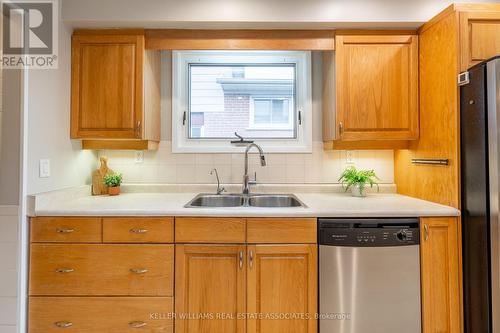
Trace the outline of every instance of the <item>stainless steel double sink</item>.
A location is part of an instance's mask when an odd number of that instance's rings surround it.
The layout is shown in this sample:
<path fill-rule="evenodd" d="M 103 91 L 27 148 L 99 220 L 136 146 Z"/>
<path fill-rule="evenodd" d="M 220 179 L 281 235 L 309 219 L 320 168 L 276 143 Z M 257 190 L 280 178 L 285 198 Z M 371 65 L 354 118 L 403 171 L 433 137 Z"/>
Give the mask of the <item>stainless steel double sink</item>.
<path fill-rule="evenodd" d="M 252 194 L 248 195 L 240 194 L 199 194 L 183 207 L 189 208 L 230 207 L 256 207 L 275 208 L 308 207 L 292 194 Z"/>

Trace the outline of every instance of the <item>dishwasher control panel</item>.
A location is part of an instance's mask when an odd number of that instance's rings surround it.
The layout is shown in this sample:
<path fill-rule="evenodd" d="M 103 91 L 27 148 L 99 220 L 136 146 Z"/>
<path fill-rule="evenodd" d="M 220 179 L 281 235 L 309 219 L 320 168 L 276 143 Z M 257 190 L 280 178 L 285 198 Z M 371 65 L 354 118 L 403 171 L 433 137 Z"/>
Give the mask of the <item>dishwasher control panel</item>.
<path fill-rule="evenodd" d="M 318 233 L 320 245 L 343 246 L 370 247 L 415 245 L 419 243 L 419 227 L 418 220 L 414 219 L 358 219 L 354 220 L 344 219 L 337 220 L 333 219 L 320 219 Z"/>

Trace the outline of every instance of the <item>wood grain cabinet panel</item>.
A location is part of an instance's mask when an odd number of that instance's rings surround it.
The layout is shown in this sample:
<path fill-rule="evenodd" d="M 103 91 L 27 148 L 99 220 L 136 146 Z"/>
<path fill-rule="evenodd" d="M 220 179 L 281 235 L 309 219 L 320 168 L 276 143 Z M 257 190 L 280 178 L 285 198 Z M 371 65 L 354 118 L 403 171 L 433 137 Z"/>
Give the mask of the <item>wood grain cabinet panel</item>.
<path fill-rule="evenodd" d="M 143 116 L 144 44 L 144 36 L 138 35 L 74 35 L 72 41 L 72 119 L 71 134 L 72 138 L 136 139 L 141 137 Z"/>
<path fill-rule="evenodd" d="M 128 217 L 124 218 L 103 218 L 103 243 L 173 243 L 174 239 L 174 219 L 166 217 L 166 218 L 161 217 L 159 218 L 149 217 L 145 218 L 137 217 Z"/>
<path fill-rule="evenodd" d="M 336 75 L 336 139 L 344 141 L 383 140 L 413 140 L 418 138 L 418 37 L 414 35 L 336 35 L 335 71 Z"/>
<path fill-rule="evenodd" d="M 174 245 L 120 245 L 96 244 L 92 245 L 80 244 L 38 244 L 31 244 L 30 265 L 30 295 L 59 296 L 173 296 Z"/>
<path fill-rule="evenodd" d="M 219 245 L 215 246 L 176 245 L 176 298 L 175 305 L 177 317 L 175 328 L 176 333 L 192 333 L 196 332 L 213 333 L 245 333 L 245 319 L 238 319 L 238 314 L 245 314 L 245 292 L 246 270 L 244 263 L 246 251 L 246 246 Z M 182 319 L 187 315 L 192 315 L 191 319 Z"/>
<path fill-rule="evenodd" d="M 461 331 L 460 273 L 461 269 L 459 252 L 460 254 L 458 223 L 458 218 L 421 218 L 421 274 L 423 333 L 430 333 L 442 332 L 447 333 L 457 333 Z"/>
<path fill-rule="evenodd" d="M 496 11 L 480 12 L 460 12 L 461 62 L 461 70 L 463 71 L 480 62 L 500 54 L 500 5 Z"/>
<path fill-rule="evenodd" d="M 145 50 L 145 41 L 144 30 L 103 29 L 105 30 L 75 30 L 72 39 L 71 138 L 76 139 L 84 139 L 81 146 L 85 149 L 133 149 L 138 150 L 157 149 L 160 138 L 160 104 L 161 66 L 160 51 Z"/>
<path fill-rule="evenodd" d="M 74 243 L 100 243 L 102 240 L 102 225 L 101 218 L 55 217 L 36 217 L 30 219 L 30 232 L 31 242 L 35 242 Z"/>
<path fill-rule="evenodd" d="M 128 332 L 167 333 L 173 332 L 173 320 L 167 316 L 173 312 L 173 299 L 169 297 L 154 297 L 147 298 L 141 297 L 29 297 L 29 316 L 28 333 L 48 333 L 66 331 L 77 333 L 119 333 Z"/>
<path fill-rule="evenodd" d="M 272 243 L 317 243 L 317 235 L 316 218 L 249 218 L 247 221 L 247 243 L 259 243 L 263 244 Z"/>
<path fill-rule="evenodd" d="M 220 218 L 186 217 L 180 217 L 175 219 L 175 239 L 176 243 L 245 243 L 246 239 L 246 220 L 241 218 Z"/>
<path fill-rule="evenodd" d="M 292 318 L 260 319 L 249 317 L 247 323 L 247 333 L 317 333 L 317 321 L 315 317 L 317 310 L 317 245 L 257 245 L 248 247 L 248 254 L 247 309 L 248 313 L 260 313 L 265 317 L 277 314 L 288 316 L 296 314 L 303 317 Z M 304 317 L 309 315 L 309 319 Z"/>

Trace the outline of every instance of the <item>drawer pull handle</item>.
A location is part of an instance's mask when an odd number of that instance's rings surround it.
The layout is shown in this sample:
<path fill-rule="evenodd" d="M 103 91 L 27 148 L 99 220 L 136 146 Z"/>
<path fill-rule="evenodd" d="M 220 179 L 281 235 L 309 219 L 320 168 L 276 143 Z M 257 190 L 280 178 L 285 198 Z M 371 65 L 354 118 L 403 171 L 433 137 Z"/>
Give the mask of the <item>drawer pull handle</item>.
<path fill-rule="evenodd" d="M 58 228 L 56 229 L 57 233 L 61 233 L 65 234 L 69 233 L 73 233 L 75 230 L 70 228 L 66 228 L 62 227 L 63 228 Z"/>
<path fill-rule="evenodd" d="M 74 272 L 75 270 L 71 268 L 58 268 L 54 271 L 57 273 L 62 273 L 62 274 Z"/>
<path fill-rule="evenodd" d="M 148 269 L 140 268 L 131 268 L 130 271 L 131 272 L 135 274 L 144 274 L 148 272 Z"/>
<path fill-rule="evenodd" d="M 239 268 L 242 269 L 243 267 L 243 251 L 240 251 L 239 254 Z"/>
<path fill-rule="evenodd" d="M 131 232 L 129 233 L 143 234 L 148 232 L 148 230 L 146 229 L 135 228 L 128 230 Z"/>
<path fill-rule="evenodd" d="M 148 325 L 147 324 L 147 323 L 140 321 L 129 322 L 129 327 L 134 328 L 142 328 Z"/>
<path fill-rule="evenodd" d="M 249 256 L 249 264 L 251 270 L 253 267 L 253 251 L 250 251 Z"/>
<path fill-rule="evenodd" d="M 73 323 L 72 322 L 58 321 L 60 322 L 55 322 L 54 325 L 59 328 L 68 328 L 73 326 Z"/>
<path fill-rule="evenodd" d="M 429 228 L 427 224 L 424 224 L 424 239 L 426 242 L 429 238 Z"/>

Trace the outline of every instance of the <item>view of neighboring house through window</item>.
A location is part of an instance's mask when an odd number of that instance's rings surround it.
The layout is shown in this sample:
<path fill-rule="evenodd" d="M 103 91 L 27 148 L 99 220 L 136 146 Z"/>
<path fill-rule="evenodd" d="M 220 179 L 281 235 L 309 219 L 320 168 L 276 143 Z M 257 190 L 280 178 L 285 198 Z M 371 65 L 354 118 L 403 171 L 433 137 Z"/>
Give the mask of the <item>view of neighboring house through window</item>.
<path fill-rule="evenodd" d="M 230 140 L 236 140 L 235 132 L 247 139 L 255 141 L 269 152 L 310 152 L 312 148 L 312 127 L 311 74 L 311 54 L 307 51 L 172 51 L 172 147 L 174 152 L 237 152 L 242 149 L 230 144 Z"/>
<path fill-rule="evenodd" d="M 247 64 L 243 65 L 235 64 L 189 64 L 189 82 L 190 138 L 234 138 L 234 131 L 247 138 L 296 138 L 295 105 L 295 64 Z"/>

